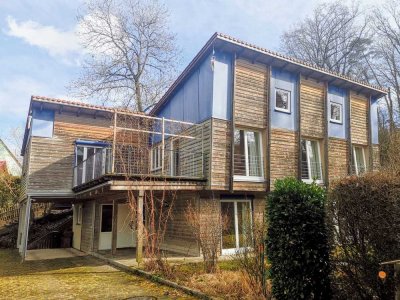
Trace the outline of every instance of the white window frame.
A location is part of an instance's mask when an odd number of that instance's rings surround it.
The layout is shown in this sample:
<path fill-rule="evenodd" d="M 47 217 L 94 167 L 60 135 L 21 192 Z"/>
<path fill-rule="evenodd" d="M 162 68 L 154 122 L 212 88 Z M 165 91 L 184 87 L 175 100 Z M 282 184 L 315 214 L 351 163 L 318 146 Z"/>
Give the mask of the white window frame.
<path fill-rule="evenodd" d="M 162 145 L 160 144 L 161 145 L 154 146 L 151 150 L 151 171 L 156 171 L 161 169 L 162 167 Z M 157 158 L 155 162 L 154 157 L 155 153 L 157 153 Z"/>
<path fill-rule="evenodd" d="M 302 179 L 303 182 L 308 183 L 317 182 L 315 183 L 322 184 L 324 181 L 324 177 L 322 171 L 322 160 L 320 146 L 320 142 L 317 140 L 305 139 L 301 139 L 306 142 L 306 153 L 307 157 L 308 175 L 309 179 Z M 313 180 L 311 172 L 311 163 L 310 159 L 309 150 L 311 147 L 311 142 L 315 142 L 317 144 L 317 148 L 319 159 L 320 159 L 319 166 L 321 177 L 321 179 Z"/>
<path fill-rule="evenodd" d="M 339 124 L 343 124 L 343 106 L 342 104 L 331 100 L 330 103 L 330 107 L 329 112 L 330 114 L 329 119 L 330 117 L 330 122 Z M 335 105 L 340 107 L 340 120 L 332 119 L 332 105 Z"/>
<path fill-rule="evenodd" d="M 83 161 L 82 172 L 82 183 L 78 183 L 81 184 L 82 184 L 86 182 L 86 168 L 87 152 L 88 148 L 93 148 L 95 149 L 95 153 L 99 150 L 97 149 L 102 149 L 103 151 L 103 162 L 105 162 L 105 160 L 104 160 L 106 148 L 105 147 L 88 145 L 82 145 L 78 144 L 76 145 L 75 154 L 75 167 L 77 167 L 77 149 L 78 147 L 82 147 L 83 149 L 83 158 L 82 163 Z M 93 163 L 92 178 L 93 179 L 95 175 L 95 165 L 96 155 Z M 104 169 L 105 167 L 105 163 L 102 167 Z"/>
<path fill-rule="evenodd" d="M 234 181 L 242 181 L 259 182 L 263 182 L 265 181 L 264 174 L 264 162 L 262 154 L 263 152 L 263 147 L 261 131 L 250 129 L 239 128 L 235 128 L 235 130 L 240 130 L 244 131 L 244 143 L 245 157 L 245 161 L 246 175 L 234 175 Z M 247 136 L 246 132 L 253 132 L 259 135 L 259 147 L 261 170 L 261 176 L 250 176 L 249 173 L 249 159 L 248 155 Z"/>
<path fill-rule="evenodd" d="M 358 164 L 357 163 L 357 159 L 356 148 L 357 148 L 361 149 L 363 158 L 362 156 L 364 167 L 366 172 L 367 167 L 365 153 L 365 148 L 362 146 L 357 145 L 353 145 L 353 152 L 354 164 L 357 177 L 363 173 L 360 173 Z"/>
<path fill-rule="evenodd" d="M 234 199 L 222 199 L 221 201 L 220 199 L 221 212 L 222 210 L 222 204 L 223 202 L 227 202 L 234 203 L 234 211 L 235 233 L 235 238 L 236 246 L 235 248 L 223 249 L 222 232 L 221 230 L 221 254 L 224 255 L 232 255 L 237 253 L 246 249 L 246 247 L 239 247 L 239 235 L 238 218 L 237 207 L 237 203 L 242 202 L 249 203 L 250 215 L 250 227 L 253 228 L 253 216 L 252 201 L 249 199 L 238 200 Z"/>
<path fill-rule="evenodd" d="M 291 112 L 291 91 L 280 88 L 275 88 L 275 110 L 278 111 L 288 113 L 290 114 Z M 287 92 L 289 95 L 288 100 L 288 109 L 284 109 L 284 108 L 277 107 L 277 92 L 280 91 Z"/>

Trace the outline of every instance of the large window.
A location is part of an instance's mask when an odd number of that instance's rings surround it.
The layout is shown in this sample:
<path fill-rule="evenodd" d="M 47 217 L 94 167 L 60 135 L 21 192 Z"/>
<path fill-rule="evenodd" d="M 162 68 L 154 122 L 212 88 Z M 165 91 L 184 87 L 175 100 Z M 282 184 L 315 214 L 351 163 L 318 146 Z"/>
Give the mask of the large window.
<path fill-rule="evenodd" d="M 358 146 L 353 146 L 353 154 L 354 170 L 357 175 L 360 175 L 366 172 L 366 166 L 365 151 L 364 147 Z"/>
<path fill-rule="evenodd" d="M 240 129 L 236 129 L 234 136 L 234 170 L 235 180 L 254 180 L 259 181 L 263 180 L 264 175 L 263 172 L 263 166 L 262 147 L 261 136 L 260 132 L 253 131 Z"/>
<path fill-rule="evenodd" d="M 323 183 L 322 170 L 321 155 L 319 142 L 314 140 L 301 140 L 301 154 L 302 164 L 301 173 L 303 181 L 308 182 L 316 181 L 318 183 Z"/>
<path fill-rule="evenodd" d="M 252 246 L 251 232 L 252 222 L 252 213 L 250 200 L 221 200 L 221 218 L 223 222 L 222 235 L 222 254 L 233 254 L 241 249 Z"/>
<path fill-rule="evenodd" d="M 75 167 L 74 174 L 75 179 L 74 186 L 79 185 L 99 177 L 103 174 L 105 174 L 111 171 L 111 150 L 105 146 L 98 146 L 78 144 L 77 143 L 75 152 L 76 156 L 75 161 Z"/>
<path fill-rule="evenodd" d="M 275 110 L 285 112 L 290 113 L 291 109 L 291 92 L 286 90 L 280 89 L 276 89 L 275 100 Z"/>

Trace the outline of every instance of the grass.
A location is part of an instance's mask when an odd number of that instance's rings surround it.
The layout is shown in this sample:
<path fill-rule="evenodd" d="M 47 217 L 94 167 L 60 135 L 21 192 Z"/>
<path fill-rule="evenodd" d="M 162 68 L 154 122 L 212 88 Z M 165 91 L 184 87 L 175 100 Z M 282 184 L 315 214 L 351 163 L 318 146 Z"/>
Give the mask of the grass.
<path fill-rule="evenodd" d="M 6 250 L 0 249 L 0 299 L 117 299 L 125 299 L 138 296 L 152 296 L 158 299 L 194 299 L 188 296 L 168 287 L 158 285 L 140 277 L 130 275 L 115 269 L 90 256 L 36 261 L 28 261 L 21 264 L 19 255 L 16 250 Z"/>

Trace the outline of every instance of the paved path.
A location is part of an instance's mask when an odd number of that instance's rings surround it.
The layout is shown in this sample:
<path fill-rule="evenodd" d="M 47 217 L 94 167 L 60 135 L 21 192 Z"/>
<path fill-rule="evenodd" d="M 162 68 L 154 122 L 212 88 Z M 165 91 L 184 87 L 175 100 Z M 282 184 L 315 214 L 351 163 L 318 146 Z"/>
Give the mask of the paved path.
<path fill-rule="evenodd" d="M 102 261 L 90 256 L 86 256 L 29 261 L 21 264 L 19 255 L 16 250 L 6 250 L 0 249 L 0 299 L 5 299 L 9 300 L 14 299 L 128 299 L 141 296 L 149 296 L 156 297 L 148 299 L 194 299 L 176 290 L 153 283 L 140 277 L 129 275 L 104 264 Z"/>

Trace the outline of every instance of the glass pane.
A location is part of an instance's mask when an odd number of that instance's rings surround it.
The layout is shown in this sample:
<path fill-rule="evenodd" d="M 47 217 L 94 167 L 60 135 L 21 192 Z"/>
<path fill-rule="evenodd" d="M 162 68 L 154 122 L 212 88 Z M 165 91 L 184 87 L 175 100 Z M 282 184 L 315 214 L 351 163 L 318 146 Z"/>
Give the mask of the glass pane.
<path fill-rule="evenodd" d="M 261 177 L 262 175 L 262 167 L 260 151 L 260 134 L 255 132 L 246 132 L 247 138 L 248 156 L 249 172 L 249 176 L 254 176 Z"/>
<path fill-rule="evenodd" d="M 83 166 L 83 160 L 84 152 L 84 148 L 80 146 L 79 145 L 76 149 L 76 163 L 77 169 L 76 173 L 77 177 L 77 184 L 82 184 Z"/>
<path fill-rule="evenodd" d="M 113 206 L 111 205 L 102 205 L 102 211 L 101 228 L 101 232 L 111 232 L 112 230 L 112 216 Z"/>
<path fill-rule="evenodd" d="M 301 160 L 302 158 L 301 165 L 301 178 L 304 179 L 310 179 L 309 172 L 307 154 L 307 149 L 306 142 L 307 141 L 303 140 L 301 142 Z"/>
<path fill-rule="evenodd" d="M 364 159 L 363 154 L 363 149 L 360 147 L 355 147 L 356 161 L 358 172 L 358 174 L 360 174 L 364 173 L 366 168 L 365 167 Z"/>
<path fill-rule="evenodd" d="M 337 121 L 341 121 L 342 109 L 342 108 L 341 104 L 337 103 L 331 103 L 331 119 Z"/>
<path fill-rule="evenodd" d="M 277 108 L 289 111 L 290 109 L 290 92 L 288 91 L 277 89 L 276 92 L 276 108 Z"/>
<path fill-rule="evenodd" d="M 322 179 L 321 168 L 321 163 L 319 155 L 318 146 L 318 142 L 316 141 L 308 141 L 308 153 L 310 161 L 311 177 L 311 179 L 316 180 L 320 180 Z"/>
<path fill-rule="evenodd" d="M 93 179 L 94 160 L 94 156 L 95 150 L 94 148 L 87 148 L 86 165 L 85 163 L 86 175 L 86 182 L 87 182 Z"/>
<path fill-rule="evenodd" d="M 221 215 L 223 227 L 222 230 L 222 249 L 229 249 L 236 248 L 235 224 L 234 207 L 234 203 L 232 202 L 221 202 Z"/>
<path fill-rule="evenodd" d="M 245 131 L 236 129 L 235 131 L 234 138 L 234 175 L 246 176 L 246 166 L 245 153 L 244 136 L 244 132 Z"/>
<path fill-rule="evenodd" d="M 239 237 L 239 247 L 248 247 L 252 246 L 252 242 L 251 221 L 251 217 L 250 202 L 237 202 L 238 225 Z"/>

